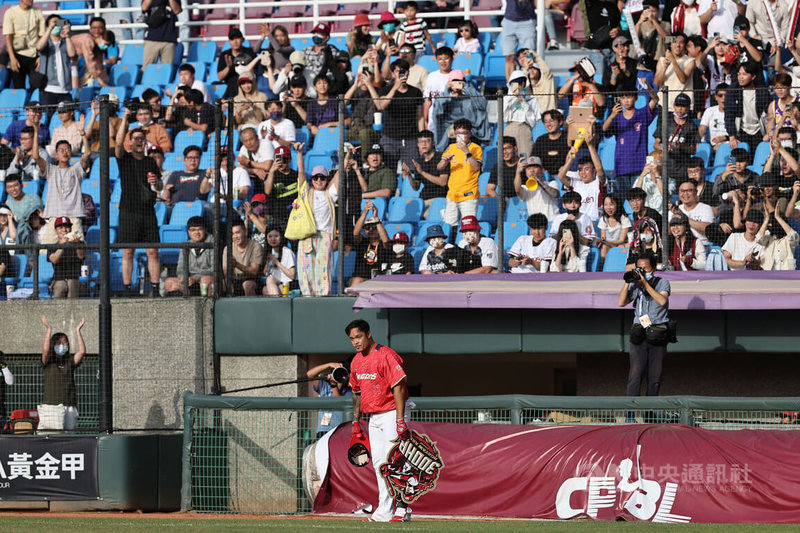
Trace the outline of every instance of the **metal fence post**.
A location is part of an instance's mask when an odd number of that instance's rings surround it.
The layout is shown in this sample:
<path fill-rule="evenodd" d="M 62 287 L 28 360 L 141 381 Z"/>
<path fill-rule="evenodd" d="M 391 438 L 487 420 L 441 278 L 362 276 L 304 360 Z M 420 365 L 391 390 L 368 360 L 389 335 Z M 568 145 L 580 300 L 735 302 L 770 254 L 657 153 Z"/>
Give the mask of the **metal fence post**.
<path fill-rule="evenodd" d="M 338 260 L 336 276 L 338 280 L 337 287 L 337 295 L 343 295 L 345 282 L 344 275 L 344 261 L 343 257 L 344 249 L 344 221 L 346 214 L 345 206 L 347 202 L 345 186 L 347 169 L 344 168 L 344 152 L 345 130 L 344 126 L 345 116 L 345 102 L 343 94 L 338 96 L 338 117 L 339 131 L 338 148 L 338 181 L 339 197 L 337 219 L 338 244 L 337 247 L 339 260 Z M 302 158 L 302 152 L 297 156 Z M 365 153 L 362 146 L 362 153 Z"/>
<path fill-rule="evenodd" d="M 230 171 L 227 177 L 226 214 L 226 240 L 227 246 L 226 263 L 228 266 L 226 278 L 226 289 L 225 294 L 229 297 L 233 295 L 233 289 L 232 284 L 233 280 L 232 255 L 232 222 L 234 215 L 232 197 L 233 185 L 234 149 L 233 134 L 235 130 L 234 107 L 234 98 L 228 99 L 227 114 L 227 167 Z"/>
<path fill-rule="evenodd" d="M 661 237 L 662 242 L 660 259 L 664 269 L 669 265 L 669 253 L 666 247 L 667 239 L 669 232 L 669 206 L 671 198 L 669 194 L 669 176 L 667 171 L 669 155 L 669 135 L 667 121 L 669 104 L 668 100 L 669 96 L 669 88 L 663 85 L 662 90 L 661 112 L 662 180 L 662 204 L 661 208 L 662 212 Z"/>
<path fill-rule="evenodd" d="M 183 441 L 181 458 L 182 464 L 181 503 L 181 510 L 185 511 L 191 508 L 192 481 L 191 468 L 192 438 L 194 418 L 193 413 L 193 407 L 184 404 L 183 431 Z"/>
<path fill-rule="evenodd" d="M 101 202 L 100 217 L 100 282 L 99 305 L 99 371 L 100 375 L 99 414 L 99 431 L 110 433 L 113 428 L 113 418 L 112 365 L 111 353 L 112 311 L 110 301 L 110 257 L 109 236 L 110 220 L 109 216 L 110 196 L 110 145 L 109 130 L 110 104 L 108 95 L 101 95 L 99 99 L 100 123 L 99 131 L 100 155 L 99 159 L 100 169 L 100 198 Z"/>
<path fill-rule="evenodd" d="M 505 207 L 503 183 L 503 169 L 504 163 L 502 155 L 504 130 L 503 99 L 503 91 L 498 88 L 497 95 L 498 116 L 497 123 L 497 160 L 496 164 L 497 180 L 496 191 L 498 202 L 496 242 L 499 256 L 498 263 L 499 272 L 503 272 L 505 268 L 504 237 L 504 211 Z"/>
<path fill-rule="evenodd" d="M 213 249 L 214 265 L 215 289 L 213 292 L 213 297 L 216 301 L 223 286 L 222 263 L 221 259 L 222 255 L 222 237 L 221 214 L 220 198 L 221 188 L 221 134 L 223 117 L 222 106 L 222 101 L 218 99 L 215 103 L 215 125 L 214 140 L 215 162 L 214 187 L 214 215 L 213 228 L 214 250 Z"/>

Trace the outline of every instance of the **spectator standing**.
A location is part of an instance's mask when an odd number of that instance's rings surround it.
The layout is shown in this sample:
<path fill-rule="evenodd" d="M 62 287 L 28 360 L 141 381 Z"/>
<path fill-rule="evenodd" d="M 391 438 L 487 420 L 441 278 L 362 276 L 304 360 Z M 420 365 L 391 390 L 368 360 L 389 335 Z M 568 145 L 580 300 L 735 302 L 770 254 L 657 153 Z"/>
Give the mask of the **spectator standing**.
<path fill-rule="evenodd" d="M 413 46 L 418 54 L 422 55 L 425 51 L 425 42 L 427 41 L 432 51 L 436 49 L 427 24 L 423 19 L 416 17 L 419 10 L 417 2 L 413 0 L 404 3 L 404 9 L 405 21 L 399 26 L 400 34 L 398 42 L 398 46 L 402 48 L 405 43 Z"/>
<path fill-rule="evenodd" d="M 514 243 L 509 252 L 508 264 L 511 269 L 511 273 L 527 273 L 548 272 L 550 263 L 554 256 L 557 245 L 555 240 L 547 236 L 548 219 L 544 214 L 536 213 L 528 217 L 527 224 L 530 229 L 530 235 L 520 236 Z"/>
<path fill-rule="evenodd" d="M 124 150 L 124 140 L 130 118 L 131 109 L 126 109 L 116 135 L 115 153 L 119 168 L 121 189 L 118 242 L 125 243 L 160 243 L 158 224 L 154 207 L 158 194 L 165 188 L 161 178 L 161 172 L 154 160 L 145 154 L 146 138 L 143 130 L 133 130 L 130 135 L 131 151 Z M 145 286 L 145 293 L 154 296 L 159 294 L 157 288 L 160 283 L 160 266 L 158 250 L 149 247 L 146 251 L 150 283 Z M 130 294 L 133 269 L 134 248 L 125 248 L 123 252 L 121 271 L 126 294 Z"/>
<path fill-rule="evenodd" d="M 767 230 L 759 242 L 764 247 L 761 256 L 761 267 L 765 270 L 796 270 L 796 260 L 794 256 L 794 251 L 800 241 L 800 237 L 794 228 L 785 221 L 781 209 L 775 208 Z"/>
<path fill-rule="evenodd" d="M 119 47 L 116 42 L 116 37 L 113 31 L 107 30 L 105 18 L 100 17 L 92 17 L 89 22 L 90 28 L 90 34 L 101 53 L 103 58 L 103 66 L 110 67 L 118 63 L 120 59 L 120 54 Z"/>
<path fill-rule="evenodd" d="M 100 126 L 99 117 L 99 100 L 93 100 L 85 118 L 84 128 L 91 145 L 90 145 L 94 158 L 99 157 L 100 142 L 99 141 L 99 130 Z M 116 134 L 119 128 L 121 122 L 121 118 L 117 116 L 119 105 L 119 97 L 115 94 L 109 94 L 109 142 L 110 148 L 115 148 Z"/>
<path fill-rule="evenodd" d="M 662 153 L 659 151 L 654 151 L 647 157 L 647 161 L 633 187 L 642 189 L 646 194 L 645 205 L 650 209 L 659 212 L 663 209 L 663 202 L 664 182 L 667 181 L 667 193 L 669 197 L 676 193 L 676 181 L 674 178 L 664 179 L 661 173 L 662 167 Z"/>
<path fill-rule="evenodd" d="M 377 25 L 378 29 L 381 30 L 379 38 L 377 42 L 376 49 L 380 55 L 395 55 L 398 42 L 398 30 L 400 26 L 400 21 L 395 18 L 394 14 L 388 11 L 381 12 L 379 21 Z"/>
<path fill-rule="evenodd" d="M 286 146 L 280 146 L 275 149 L 274 160 L 264 183 L 264 193 L 269 198 L 268 209 L 272 217 L 281 227 L 285 227 L 289 217 L 291 206 L 297 196 L 297 181 L 298 173 L 290 168 L 289 164 L 291 160 L 291 149 Z M 298 154 L 298 158 L 302 158 L 302 154 Z"/>
<path fill-rule="evenodd" d="M 695 270 L 705 270 L 706 260 L 706 249 L 694 235 L 690 232 L 689 219 L 683 215 L 676 215 L 669 221 L 669 229 L 670 233 L 667 239 L 667 249 L 669 256 L 669 262 L 673 269 L 680 271 Z"/>
<path fill-rule="evenodd" d="M 534 144 L 532 154 L 540 158 L 544 168 L 550 175 L 557 175 L 570 149 L 566 133 L 562 130 L 563 120 L 563 114 L 557 109 L 553 108 L 543 113 L 542 118 L 547 133 L 542 135 L 537 138 Z"/>
<path fill-rule="evenodd" d="M 432 111 L 433 119 L 433 130 L 437 140 L 437 146 L 438 150 L 444 150 L 448 143 L 450 127 L 455 128 L 455 124 L 461 120 L 467 120 L 471 125 L 471 135 L 482 141 L 487 141 L 489 137 L 489 128 L 486 98 L 479 94 L 471 84 L 467 84 L 463 72 L 459 70 L 452 70 L 449 75 L 448 85 L 442 98 L 435 100 Z"/>
<path fill-rule="evenodd" d="M 530 155 L 527 159 L 520 158 L 515 166 L 516 170 L 513 183 L 515 193 L 519 199 L 526 203 L 528 214 L 540 213 L 545 215 L 549 220 L 553 220 L 559 213 L 558 200 L 560 194 L 555 182 L 546 183 L 544 175 L 544 170 L 540 157 Z M 521 182 L 524 176 L 525 183 Z"/>
<path fill-rule="evenodd" d="M 426 130 L 420 133 L 417 140 L 417 146 L 420 158 L 412 160 L 413 169 L 407 166 L 403 167 L 403 176 L 409 179 L 413 189 L 418 191 L 423 187 L 419 197 L 424 200 L 425 208 L 424 218 L 427 218 L 430 207 L 435 198 L 446 197 L 448 192 L 447 186 L 449 178 L 449 172 L 445 169 L 439 170 L 438 165 L 442 158 L 442 154 L 434 150 L 434 137 L 432 131 Z"/>
<path fill-rule="evenodd" d="M 17 227 L 17 242 L 20 244 L 31 244 L 32 233 L 32 229 L 29 224 L 28 220 L 31 214 L 43 207 L 41 199 L 38 195 L 31 193 L 25 193 L 22 187 L 21 179 L 18 173 L 5 178 L 5 188 L 7 195 L 6 204 L 18 222 Z"/>
<path fill-rule="evenodd" d="M 173 64 L 178 40 L 177 17 L 182 11 L 181 2 L 177 0 L 142 0 L 141 9 L 145 16 L 145 22 L 148 27 L 144 34 L 143 68 L 153 63 L 159 62 L 167 64 Z"/>
<path fill-rule="evenodd" d="M 516 194 L 514 187 L 514 180 L 517 173 L 520 168 L 520 156 L 517 147 L 517 142 L 515 138 L 511 136 L 504 136 L 502 146 L 502 161 L 499 179 L 496 165 L 491 168 L 489 179 L 486 189 L 486 195 L 492 197 L 497 197 L 497 187 L 501 179 L 503 194 L 506 199 L 514 197 Z"/>
<path fill-rule="evenodd" d="M 697 5 L 694 0 L 687 0 L 679 2 L 670 15 L 671 27 L 672 33 L 683 33 L 689 37 L 696 36 L 702 36 L 705 32 L 700 17 L 700 13 Z"/>
<path fill-rule="evenodd" d="M 355 14 L 353 27 L 346 36 L 346 44 L 351 57 L 358 57 L 363 55 L 370 47 L 375 45 L 376 39 L 374 36 L 370 35 L 371 23 L 367 14 L 363 13 Z"/>
<path fill-rule="evenodd" d="M 244 223 L 237 219 L 233 224 L 231 238 L 232 251 L 231 264 L 233 271 L 233 280 L 231 290 L 232 296 L 253 296 L 257 294 L 260 276 L 264 262 L 264 253 L 262 247 L 254 241 L 248 238 Z M 227 245 L 223 251 L 223 273 L 227 277 L 228 268 L 227 259 Z"/>
<path fill-rule="evenodd" d="M 719 34 L 720 37 L 730 40 L 734 38 L 734 22 L 737 16 L 745 11 L 745 5 L 738 0 L 725 1 L 711 0 L 699 0 L 698 9 L 700 13 L 700 22 L 706 25 L 706 35 L 712 35 Z"/>
<path fill-rule="evenodd" d="M 43 404 L 38 406 L 40 417 L 39 430 L 49 429 L 70 431 L 76 428 L 78 419 L 76 386 L 75 381 L 75 371 L 81 363 L 86 351 L 86 347 L 81 331 L 86 319 L 82 319 L 76 328 L 76 336 L 78 343 L 78 350 L 70 357 L 70 344 L 67 335 L 61 332 L 52 334 L 52 328 L 44 315 L 41 320 L 46 329 L 43 345 L 41 358 L 43 370 Z"/>
<path fill-rule="evenodd" d="M 555 80 L 551 69 L 542 57 L 532 50 L 526 50 L 522 60 L 520 60 L 521 65 L 527 76 L 530 89 L 529 92 L 536 97 L 540 110 L 556 109 L 555 88 Z"/>
<path fill-rule="evenodd" d="M 660 58 L 664 55 L 665 47 L 663 38 L 668 36 L 669 34 L 664 24 L 659 21 L 660 5 L 658 0 L 643 0 L 642 4 L 643 8 L 640 16 L 635 26 L 635 30 L 639 37 L 644 54 L 642 57 L 642 64 L 643 70 L 654 72 L 657 67 L 656 58 Z"/>
<path fill-rule="evenodd" d="M 752 23 L 754 27 L 754 34 L 759 36 L 761 40 L 765 42 L 774 49 L 776 46 L 776 40 L 769 17 L 765 3 L 754 2 L 752 5 L 746 4 L 745 20 Z M 791 19 L 788 4 L 775 0 L 767 0 L 775 20 L 779 33 L 780 41 L 786 42 Z"/>
<path fill-rule="evenodd" d="M 687 94 L 681 93 L 674 98 L 672 112 L 660 114 L 654 135 L 655 141 L 653 149 L 668 152 L 668 176 L 681 177 L 685 175 L 689 158 L 695 153 L 699 142 L 698 128 L 688 114 L 691 104 L 691 99 Z M 667 120 L 667 131 L 669 136 L 666 141 L 661 138 L 662 127 L 661 120 Z"/>
<path fill-rule="evenodd" d="M 763 211 L 751 210 L 745 218 L 745 231 L 741 233 L 731 233 L 721 250 L 731 270 L 761 270 L 761 254 L 764 248 L 759 242 L 764 234 L 768 220 L 764 215 Z"/>
<path fill-rule="evenodd" d="M 569 98 L 572 106 L 585 105 L 592 108 L 594 113 L 598 113 L 606 104 L 606 96 L 600 90 L 594 80 L 596 70 L 594 65 L 588 57 L 584 57 L 568 70 L 574 74 L 566 79 L 564 84 L 558 89 L 558 98 Z"/>
<path fill-rule="evenodd" d="M 55 106 L 62 101 L 72 102 L 71 94 L 73 74 L 70 62 L 77 59 L 77 54 L 70 38 L 71 30 L 71 24 L 56 15 L 49 15 L 46 21 L 46 34 L 41 36 L 36 45 L 39 55 L 38 73 L 47 76 L 47 84 L 40 93 L 40 103 L 44 108 L 49 121 L 55 110 Z"/>
<path fill-rule="evenodd" d="M 433 130 L 434 116 L 432 109 L 435 102 L 440 96 L 444 95 L 448 86 L 454 54 L 449 47 L 443 46 L 436 49 L 435 53 L 437 62 L 439 69 L 428 74 L 423 95 L 425 99 L 424 110 L 425 118 L 429 129 Z"/>
<path fill-rule="evenodd" d="M 392 63 L 391 72 L 395 80 L 377 93 L 371 83 L 366 85 L 374 101 L 376 109 L 385 113 L 383 134 L 380 143 L 386 157 L 386 163 L 389 170 L 396 171 L 400 160 L 407 165 L 414 159 L 419 157 L 416 144 L 416 139 L 419 133 L 425 129 L 422 92 L 415 87 L 408 85 L 410 66 L 406 60 L 398 59 Z"/>
<path fill-rule="evenodd" d="M 74 118 L 75 106 L 65 101 L 58 104 L 57 109 L 58 116 L 62 123 L 58 126 L 54 128 L 51 139 L 51 143 L 47 148 L 48 154 L 51 158 L 55 159 L 55 148 L 60 141 L 64 140 L 68 142 L 70 149 L 72 155 L 79 155 L 82 147 L 82 137 L 85 135 L 84 126 L 85 117 L 78 124 Z"/>
<path fill-rule="evenodd" d="M 278 296 L 282 294 L 281 289 L 282 286 L 287 286 L 295 280 L 296 276 L 296 257 L 294 253 L 286 244 L 280 229 L 276 227 L 268 227 L 266 234 L 265 261 L 264 273 L 266 277 L 265 285 L 261 293 L 266 296 Z"/>
<path fill-rule="evenodd" d="M 83 179 L 90 167 L 91 152 L 85 135 L 82 131 L 84 152 L 79 161 L 70 167 L 70 161 L 72 154 L 69 143 L 63 140 L 57 144 L 55 152 L 57 165 L 48 164 L 45 160 L 37 156 L 36 163 L 49 183 L 43 216 L 47 221 L 44 239 L 44 244 L 50 244 L 59 241 L 54 225 L 57 218 L 62 217 L 69 217 L 71 222 L 71 232 L 77 235 L 83 236 L 82 221 L 84 214 L 84 207 L 81 190 L 81 186 Z"/>
<path fill-rule="evenodd" d="M 762 87 L 765 83 L 762 62 L 764 55 L 768 53 L 761 39 L 754 38 L 749 36 L 750 23 L 745 15 L 738 15 L 735 20 L 733 29 L 734 33 L 735 46 L 739 52 L 738 65 L 749 64 L 752 66 L 756 79 L 755 84 Z"/>
<path fill-rule="evenodd" d="M 243 46 L 244 40 L 244 36 L 239 28 L 231 28 L 228 34 L 228 38 L 231 48 L 220 53 L 217 65 L 217 74 L 219 82 L 225 82 L 227 86 L 223 98 L 231 98 L 236 96 L 239 90 L 238 80 L 240 75 L 249 69 L 251 63 L 256 58 L 255 54 L 251 48 Z"/>
<path fill-rule="evenodd" d="M 736 76 L 736 69 L 738 65 L 738 58 L 735 54 L 731 52 L 730 47 L 727 43 L 722 41 L 719 36 L 715 36 L 709 43 L 705 51 L 696 60 L 698 67 L 702 70 L 708 81 L 708 89 L 713 92 L 721 84 L 726 84 L 727 88 L 733 83 Z"/>
<path fill-rule="evenodd" d="M 473 268 L 464 272 L 467 274 L 480 274 L 497 273 L 499 262 L 497 246 L 494 240 L 487 236 L 481 235 L 481 228 L 476 217 L 472 216 L 466 216 L 461 221 L 461 232 L 463 237 L 458 246 L 473 256 Z"/>
<path fill-rule="evenodd" d="M 621 15 L 618 3 L 612 0 L 595 0 L 590 2 L 586 2 L 586 17 L 585 22 L 588 22 L 589 38 L 584 45 L 588 48 L 601 50 L 610 48 L 614 39 L 620 34 L 620 23 Z"/>
<path fill-rule="evenodd" d="M 645 165 L 649 135 L 649 126 L 657 114 L 658 94 L 647 84 L 650 95 L 650 99 L 647 105 L 637 109 L 635 105 L 637 97 L 637 92 L 620 91 L 617 100 L 603 126 L 603 131 L 606 137 L 616 136 L 615 162 L 614 173 L 614 191 L 624 195 L 630 189 L 639 169 Z"/>
<path fill-rule="evenodd" d="M 532 130 L 541 118 L 541 112 L 537 98 L 526 91 L 527 77 L 523 71 L 513 71 L 508 84 L 509 94 L 503 97 L 503 113 L 505 125 L 505 134 L 515 139 L 517 147 L 522 154 L 531 154 L 533 149 Z"/>
<path fill-rule="evenodd" d="M 720 144 L 728 140 L 728 135 L 725 124 L 725 100 L 728 87 L 726 83 L 720 83 L 714 91 L 714 99 L 717 105 L 707 108 L 703 113 L 698 132 L 701 143 L 706 140 L 706 133 L 708 133 L 708 139 L 711 145 L 714 155 Z"/>
<path fill-rule="evenodd" d="M 456 143 L 450 145 L 442 155 L 442 159 L 437 165 L 437 169 L 440 173 L 449 167 L 450 173 L 444 220 L 447 224 L 454 226 L 466 215 L 477 215 L 477 208 L 478 198 L 480 194 L 478 180 L 483 162 L 483 151 L 476 143 L 472 142 L 472 124 L 467 119 L 459 119 L 453 124 L 456 137 Z"/>
<path fill-rule="evenodd" d="M 625 282 L 620 291 L 618 301 L 619 307 L 625 307 L 632 302 L 634 309 L 634 316 L 630 339 L 630 365 L 626 395 L 631 396 L 640 396 L 643 377 L 647 377 L 646 396 L 658 396 L 660 390 L 663 362 L 667 351 L 666 346 L 669 341 L 668 321 L 669 299 L 671 289 L 669 281 L 654 275 L 657 259 L 651 252 L 639 257 L 636 264 L 638 279 L 633 282 Z"/>
<path fill-rule="evenodd" d="M 535 7 L 532 2 L 524 0 L 507 0 L 501 26 L 501 43 L 502 51 L 506 59 L 505 68 L 506 79 L 509 78 L 514 69 L 514 58 L 518 47 L 532 49 L 536 49 L 536 40 Z"/>
<path fill-rule="evenodd" d="M 330 294 L 332 277 L 332 245 L 336 227 L 335 220 L 336 214 L 334 204 L 338 198 L 338 183 L 341 174 L 340 170 L 329 182 L 327 169 L 320 164 L 312 169 L 311 190 L 306 186 L 303 159 L 298 158 L 298 190 L 300 199 L 307 199 L 312 210 L 317 231 L 315 235 L 300 242 L 298 249 L 298 279 L 302 295 L 326 296 Z M 295 148 L 300 152 L 302 146 Z"/>
<path fill-rule="evenodd" d="M 374 119 L 376 111 L 375 102 L 371 96 L 368 86 L 373 84 L 371 74 L 363 71 L 363 66 L 361 71 L 357 74 L 355 82 L 348 90 L 345 95 L 345 105 L 351 106 L 352 119 L 348 131 L 348 139 L 360 141 L 360 146 L 370 146 L 380 141 L 380 133 L 374 129 Z"/>
<path fill-rule="evenodd" d="M 96 80 L 101 87 L 108 87 L 108 71 L 106 67 L 106 53 L 111 46 L 116 47 L 113 31 L 105 30 L 99 31 L 94 28 L 99 24 L 93 20 L 90 24 L 90 33 L 79 33 L 70 37 L 77 54 L 84 59 L 86 66 L 86 72 L 80 79 L 78 86 L 86 86 Z M 119 55 L 118 49 L 115 53 L 117 60 Z"/>
<path fill-rule="evenodd" d="M 666 111 L 674 111 L 675 99 L 680 95 L 685 95 L 689 98 L 688 109 L 692 108 L 692 99 L 694 95 L 693 78 L 693 73 L 696 63 L 694 59 L 685 54 L 687 38 L 682 32 L 673 35 L 674 41 L 666 52 L 664 57 L 659 58 L 654 78 L 654 84 L 658 86 L 666 86 L 669 90 L 668 100 L 666 104 Z"/>
<path fill-rule="evenodd" d="M 61 299 L 65 298 L 76 299 L 80 296 L 80 284 L 79 280 L 81 267 L 86 251 L 82 248 L 61 248 L 47 252 L 47 260 L 53 264 L 53 276 L 49 288 L 53 299 Z M 54 225 L 59 245 L 84 242 L 82 234 L 72 232 L 72 224 L 68 217 L 63 216 L 56 219 Z"/>
<path fill-rule="evenodd" d="M 181 248 L 179 255 L 176 276 L 165 279 L 165 290 L 168 295 L 183 293 L 183 281 L 187 273 L 184 266 L 184 255 L 188 253 L 188 276 L 189 296 L 210 296 L 208 288 L 213 287 L 214 279 L 214 262 L 212 249 L 198 248 Z M 207 232 L 205 220 L 200 216 L 193 216 L 187 222 L 187 231 L 189 238 L 189 242 L 197 244 L 202 243 L 213 244 L 213 237 Z"/>
<path fill-rule="evenodd" d="M 594 142 L 594 135 L 589 131 L 585 137 L 585 143 L 589 150 L 590 157 L 583 157 L 578 160 L 578 172 L 569 171 L 577 153 L 573 148 L 568 154 L 563 165 L 559 171 L 558 178 L 568 190 L 578 192 L 582 198 L 581 213 L 586 215 L 593 221 L 597 221 L 599 217 L 599 208 L 605 195 L 606 177 L 601 161 Z"/>
<path fill-rule="evenodd" d="M 46 35 L 46 26 L 41 10 L 33 7 L 33 0 L 20 0 L 19 4 L 8 9 L 3 16 L 3 34 L 5 38 L 5 49 L 9 56 L 8 66 L 11 71 L 11 81 L 14 88 L 19 89 L 25 88 L 26 77 L 31 73 L 38 70 L 36 66 L 38 56 L 37 49 L 37 43 L 42 36 Z"/>
<path fill-rule="evenodd" d="M 613 55 L 609 62 L 607 59 L 607 67 L 604 71 L 603 76 L 603 85 L 608 88 L 615 91 L 624 90 L 635 90 L 638 70 L 637 69 L 637 61 L 629 56 L 630 52 L 630 40 L 623 35 L 617 37 L 613 40 L 612 47 Z"/>

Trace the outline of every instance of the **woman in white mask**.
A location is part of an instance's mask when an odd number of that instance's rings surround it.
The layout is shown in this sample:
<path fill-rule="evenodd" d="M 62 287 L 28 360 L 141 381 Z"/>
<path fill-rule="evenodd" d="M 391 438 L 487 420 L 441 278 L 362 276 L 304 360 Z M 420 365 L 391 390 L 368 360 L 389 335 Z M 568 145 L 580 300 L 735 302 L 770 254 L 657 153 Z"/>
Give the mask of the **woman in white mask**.
<path fill-rule="evenodd" d="M 66 334 L 59 332 L 52 335 L 52 329 L 46 317 L 42 315 L 41 320 L 46 329 L 42 350 L 43 384 L 44 393 L 43 404 L 38 406 L 38 410 L 40 418 L 39 429 L 72 430 L 76 428 L 78 415 L 76 387 L 74 376 L 75 370 L 81 363 L 86 351 L 86 347 L 81 332 L 86 320 L 82 319 L 76 328 L 75 333 L 78 344 L 78 349 L 71 357 L 69 340 Z"/>
<path fill-rule="evenodd" d="M 695 0 L 682 0 L 672 12 L 671 17 L 671 30 L 673 34 L 680 32 L 684 33 L 687 37 L 696 36 L 702 36 L 703 30 L 697 5 Z"/>
<path fill-rule="evenodd" d="M 634 229 L 633 241 L 629 249 L 628 256 L 626 263 L 626 272 L 636 267 L 636 262 L 638 258 L 646 252 L 652 252 L 659 261 L 656 268 L 658 270 L 662 269 L 661 257 L 662 243 L 659 229 L 656 223 L 652 218 L 646 217 L 642 217 L 635 222 Z"/>
<path fill-rule="evenodd" d="M 413 256 L 409 254 L 407 250 L 410 240 L 408 236 L 405 232 L 398 232 L 393 235 L 391 242 L 393 257 L 391 262 L 384 266 L 383 271 L 386 274 L 398 275 L 413 274 L 415 270 L 415 265 Z"/>
<path fill-rule="evenodd" d="M 446 236 L 440 225 L 431 225 L 427 231 L 426 240 L 429 245 L 424 254 L 419 268 L 420 274 L 444 274 L 463 273 L 464 265 L 467 259 L 464 250 L 453 245 L 445 242 Z"/>

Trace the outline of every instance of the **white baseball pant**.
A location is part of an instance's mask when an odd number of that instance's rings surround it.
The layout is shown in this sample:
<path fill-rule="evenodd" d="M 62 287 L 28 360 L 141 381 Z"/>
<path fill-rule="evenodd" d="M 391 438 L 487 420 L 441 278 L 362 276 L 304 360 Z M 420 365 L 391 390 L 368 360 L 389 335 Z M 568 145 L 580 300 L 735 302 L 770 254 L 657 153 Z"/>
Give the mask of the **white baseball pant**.
<path fill-rule="evenodd" d="M 393 445 L 392 441 L 397 439 L 396 422 L 396 409 L 385 412 L 371 415 L 368 428 L 371 455 L 377 480 L 379 496 L 378 506 L 371 516 L 374 521 L 387 522 L 392 518 L 394 510 L 393 505 L 394 500 L 388 489 L 387 484 L 380 472 L 380 467 L 387 462 L 387 456 Z M 409 421 L 409 411 L 406 407 L 404 420 Z"/>

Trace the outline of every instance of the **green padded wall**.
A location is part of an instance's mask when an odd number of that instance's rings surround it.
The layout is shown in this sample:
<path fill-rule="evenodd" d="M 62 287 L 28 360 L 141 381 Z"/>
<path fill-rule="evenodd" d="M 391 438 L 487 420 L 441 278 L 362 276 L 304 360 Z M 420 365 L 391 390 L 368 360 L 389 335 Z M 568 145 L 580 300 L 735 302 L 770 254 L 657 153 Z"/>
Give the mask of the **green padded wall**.
<path fill-rule="evenodd" d="M 293 351 L 284 353 L 321 353 L 342 354 L 354 352 L 352 346 L 344 331 L 346 325 L 357 318 L 364 319 L 369 323 L 374 339 L 381 343 L 389 343 L 389 311 L 382 309 L 365 309 L 355 314 L 352 308 L 355 298 L 293 298 L 293 320 L 292 327 Z"/>
<path fill-rule="evenodd" d="M 425 309 L 422 311 L 423 345 L 425 353 L 498 353 L 519 352 L 521 348 L 521 319 L 519 310 L 489 309 L 481 310 L 475 309 L 463 310 L 443 309 Z"/>
<path fill-rule="evenodd" d="M 220 298 L 215 305 L 215 339 L 216 351 L 221 354 L 245 355 L 250 354 L 285 354 L 294 353 L 292 341 L 292 298 L 274 298 L 254 297 L 252 298 Z"/>

